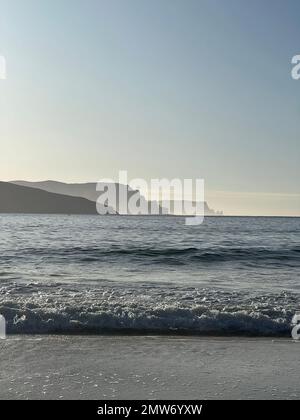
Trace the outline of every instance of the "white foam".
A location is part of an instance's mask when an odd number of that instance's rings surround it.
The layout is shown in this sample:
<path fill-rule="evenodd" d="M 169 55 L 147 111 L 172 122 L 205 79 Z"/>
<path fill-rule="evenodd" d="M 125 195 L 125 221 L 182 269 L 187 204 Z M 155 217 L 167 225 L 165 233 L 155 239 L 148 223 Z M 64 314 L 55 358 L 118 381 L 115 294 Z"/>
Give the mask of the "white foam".
<path fill-rule="evenodd" d="M 0 290 L 0 312 L 7 320 L 8 333 L 60 333 L 109 332 L 144 332 L 177 333 L 228 335 L 285 335 L 290 333 L 290 321 L 297 308 L 297 297 L 285 293 L 255 296 L 251 294 L 212 289 L 170 287 L 166 288 L 147 285 L 120 287 L 107 286 L 85 289 L 65 284 L 54 284 L 33 283 L 25 285 L 5 285 Z"/>

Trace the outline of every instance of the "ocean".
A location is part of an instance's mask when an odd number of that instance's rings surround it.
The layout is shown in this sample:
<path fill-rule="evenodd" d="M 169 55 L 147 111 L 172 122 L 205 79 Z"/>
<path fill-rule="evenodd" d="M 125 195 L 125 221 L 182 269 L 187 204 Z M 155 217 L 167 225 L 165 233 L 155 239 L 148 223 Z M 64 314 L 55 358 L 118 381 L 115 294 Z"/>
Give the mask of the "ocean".
<path fill-rule="evenodd" d="M 0 215 L 0 313 L 6 318 L 8 334 L 173 334 L 228 336 L 289 336 L 291 332 L 291 319 L 300 308 L 300 218 L 247 217 L 207 217 L 201 226 L 185 226 L 184 217 L 120 216 Z"/>

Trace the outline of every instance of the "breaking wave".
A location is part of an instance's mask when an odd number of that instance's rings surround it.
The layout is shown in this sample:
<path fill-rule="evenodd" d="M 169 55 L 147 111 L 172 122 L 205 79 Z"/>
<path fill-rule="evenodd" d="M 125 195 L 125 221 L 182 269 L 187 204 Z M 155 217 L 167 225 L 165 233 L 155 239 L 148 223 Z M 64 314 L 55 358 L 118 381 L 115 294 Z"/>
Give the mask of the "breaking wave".
<path fill-rule="evenodd" d="M 139 334 L 139 333 L 211 335 L 284 336 L 290 335 L 292 318 L 299 307 L 299 297 L 285 293 L 271 295 L 251 296 L 245 293 L 218 290 L 176 287 L 165 289 L 145 285 L 137 289 L 128 287 L 124 288 L 100 287 L 96 289 L 82 290 L 66 285 L 29 284 L 25 286 L 16 285 L 1 288 L 0 301 L 0 313 L 6 317 L 8 333 L 26 334 L 61 333 L 69 334 L 74 333 L 109 333 L 114 334 L 125 333 Z"/>

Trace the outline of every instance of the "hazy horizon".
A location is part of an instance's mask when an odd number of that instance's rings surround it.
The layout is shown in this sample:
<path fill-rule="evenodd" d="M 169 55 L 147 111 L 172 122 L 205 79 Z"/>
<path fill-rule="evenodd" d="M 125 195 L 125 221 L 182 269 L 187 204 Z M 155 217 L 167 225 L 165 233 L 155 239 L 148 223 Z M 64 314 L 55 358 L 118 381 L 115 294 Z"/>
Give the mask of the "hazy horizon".
<path fill-rule="evenodd" d="M 209 207 L 216 211 L 222 211 L 225 216 L 277 216 L 300 217 L 300 212 L 298 211 L 300 198 L 300 194 L 283 194 L 246 192 L 220 191 L 205 191 L 205 200 L 208 203 Z M 15 182 L 19 181 L 34 182 L 54 182 L 72 184 L 81 184 L 94 183 L 100 181 L 87 180 L 89 181 L 66 181 L 51 179 L 24 180 L 18 179 L 11 179 L 4 182 Z M 147 199 L 150 199 L 145 192 L 141 191 L 142 195 Z M 274 206 L 270 212 L 270 202 Z M 289 203 L 294 202 L 294 209 Z M 281 207 L 277 205 L 281 202 Z M 256 211 L 258 207 L 260 211 Z M 236 210 L 239 206 L 239 211 Z"/>

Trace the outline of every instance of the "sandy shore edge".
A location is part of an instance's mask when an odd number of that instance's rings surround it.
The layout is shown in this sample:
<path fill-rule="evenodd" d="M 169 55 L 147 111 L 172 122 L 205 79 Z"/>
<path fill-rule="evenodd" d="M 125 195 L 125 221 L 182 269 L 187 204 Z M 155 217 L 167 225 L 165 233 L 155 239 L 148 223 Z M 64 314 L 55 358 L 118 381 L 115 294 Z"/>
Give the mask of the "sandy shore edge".
<path fill-rule="evenodd" d="M 115 399 L 296 399 L 300 397 L 299 387 L 300 365 L 300 343 L 289 339 L 192 337 L 134 336 L 45 336 L 20 336 L 16 335 L 0 341 L 1 358 L 0 365 L 0 399 L 92 399 L 96 400 Z"/>

